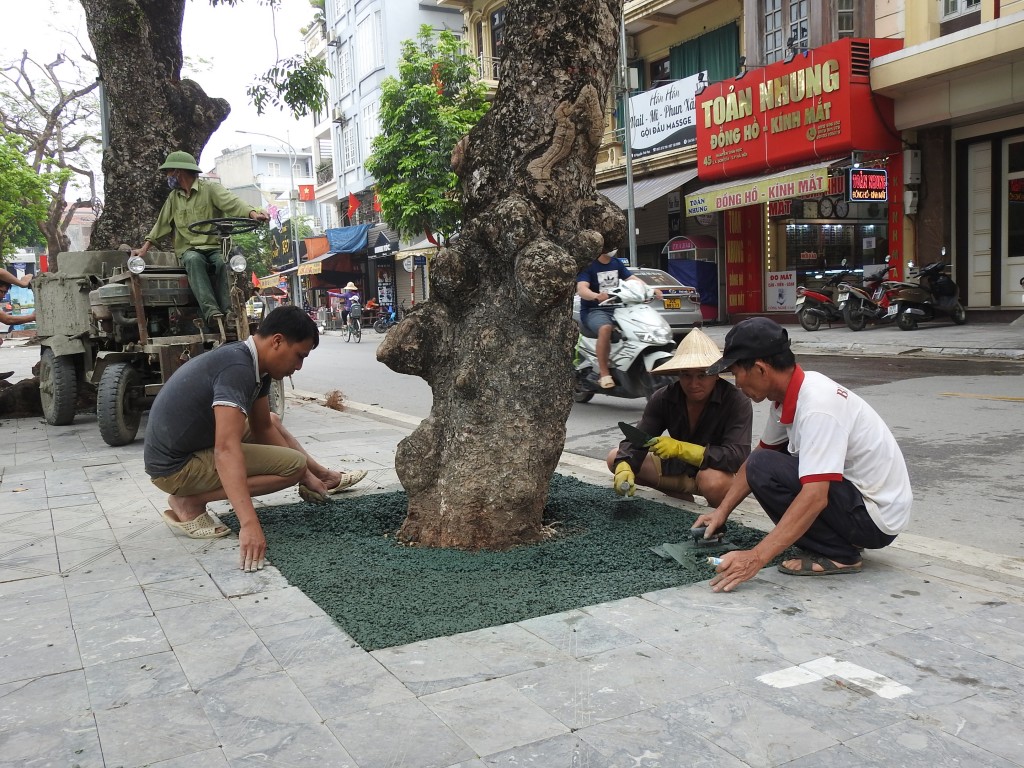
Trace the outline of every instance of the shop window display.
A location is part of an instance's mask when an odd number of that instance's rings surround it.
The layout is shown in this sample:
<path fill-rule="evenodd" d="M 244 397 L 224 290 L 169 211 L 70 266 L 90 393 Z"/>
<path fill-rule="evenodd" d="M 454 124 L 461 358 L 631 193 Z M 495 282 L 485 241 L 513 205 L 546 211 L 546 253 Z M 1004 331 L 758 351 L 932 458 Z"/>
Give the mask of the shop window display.
<path fill-rule="evenodd" d="M 888 251 L 887 227 L 883 206 L 880 211 L 872 208 L 872 212 L 881 214 L 871 219 L 839 222 L 816 219 L 799 220 L 791 219 L 778 219 L 771 223 L 771 243 L 772 271 L 794 271 L 799 285 L 814 286 L 822 282 L 839 269 L 860 275 L 866 265 L 883 264 Z M 866 210 L 860 211 L 857 203 L 850 206 L 855 212 L 866 214 Z"/>

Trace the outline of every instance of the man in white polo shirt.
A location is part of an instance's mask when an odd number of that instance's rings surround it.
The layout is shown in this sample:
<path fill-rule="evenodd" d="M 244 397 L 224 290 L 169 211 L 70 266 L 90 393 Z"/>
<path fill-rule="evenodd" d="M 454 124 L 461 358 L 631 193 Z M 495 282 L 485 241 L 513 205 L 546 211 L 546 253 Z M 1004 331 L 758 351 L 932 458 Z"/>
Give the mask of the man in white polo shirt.
<path fill-rule="evenodd" d="M 806 372 L 796 363 L 786 330 L 771 319 L 760 317 L 741 321 L 727 335 L 722 359 L 708 369 L 710 375 L 730 369 L 740 390 L 757 403 L 768 398 L 772 403 L 767 424 L 758 446 L 741 467 L 720 506 L 697 519 L 695 526 L 707 526 L 706 536 L 720 528 L 737 505 L 751 492 L 777 526 L 753 549 L 726 553 L 711 584 L 714 591 L 729 591 L 750 578 L 793 543 L 807 552 L 806 556 L 785 561 L 778 570 L 791 575 L 813 576 L 857 573 L 862 569 L 861 550 L 884 548 L 909 524 L 912 494 L 905 461 L 893 435 L 879 415 L 860 397 L 820 373 Z"/>

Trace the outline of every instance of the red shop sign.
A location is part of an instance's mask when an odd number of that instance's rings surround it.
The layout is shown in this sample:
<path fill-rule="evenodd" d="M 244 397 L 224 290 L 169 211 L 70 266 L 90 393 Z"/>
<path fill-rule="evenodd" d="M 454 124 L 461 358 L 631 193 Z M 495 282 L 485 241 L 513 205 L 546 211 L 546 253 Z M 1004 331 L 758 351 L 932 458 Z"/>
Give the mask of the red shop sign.
<path fill-rule="evenodd" d="M 780 62 L 751 70 L 739 77 L 712 84 L 696 97 L 698 177 L 703 180 L 736 179 L 810 162 L 838 157 L 857 149 L 890 152 L 900 151 L 900 138 L 893 124 L 893 105 L 891 99 L 872 95 L 869 74 L 871 59 L 901 49 L 901 39 L 856 39 L 846 38 L 795 56 L 790 63 Z"/>

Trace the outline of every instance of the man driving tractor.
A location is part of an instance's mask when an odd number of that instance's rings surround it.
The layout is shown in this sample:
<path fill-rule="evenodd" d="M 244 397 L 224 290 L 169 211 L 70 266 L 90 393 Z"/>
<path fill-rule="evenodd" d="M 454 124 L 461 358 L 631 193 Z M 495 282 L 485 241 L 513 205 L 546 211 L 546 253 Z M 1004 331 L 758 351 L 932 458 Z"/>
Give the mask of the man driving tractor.
<path fill-rule="evenodd" d="M 251 206 L 216 182 L 198 178 L 201 171 L 192 155 L 183 151 L 173 151 L 159 168 L 166 173 L 167 184 L 171 191 L 142 247 L 131 252 L 143 258 L 154 243 L 174 231 L 174 251 L 183 266 L 205 322 L 211 329 L 230 312 L 230 286 L 228 268 L 222 256 L 219 236 L 212 234 L 197 234 L 189 231 L 188 226 L 196 222 L 223 217 L 250 218 L 264 223 L 269 220 L 268 214 Z M 208 271 L 212 267 L 216 281 L 216 288 L 212 287 Z"/>

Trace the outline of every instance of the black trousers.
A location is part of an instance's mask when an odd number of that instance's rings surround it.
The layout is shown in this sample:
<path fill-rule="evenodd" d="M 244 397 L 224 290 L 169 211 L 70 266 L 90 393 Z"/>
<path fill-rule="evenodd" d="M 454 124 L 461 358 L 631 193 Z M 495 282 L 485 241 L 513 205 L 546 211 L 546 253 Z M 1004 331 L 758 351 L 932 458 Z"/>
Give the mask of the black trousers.
<path fill-rule="evenodd" d="M 827 504 L 804 534 L 797 540 L 796 545 L 807 551 L 824 556 L 834 562 L 849 565 L 861 562 L 860 549 L 880 549 L 890 544 L 897 537 L 881 532 L 867 513 L 861 494 L 849 480 L 830 483 Z M 774 523 L 778 524 L 802 487 L 798 472 L 798 457 L 777 450 L 759 449 L 751 453 L 746 462 L 746 479 L 752 493 Z"/>

